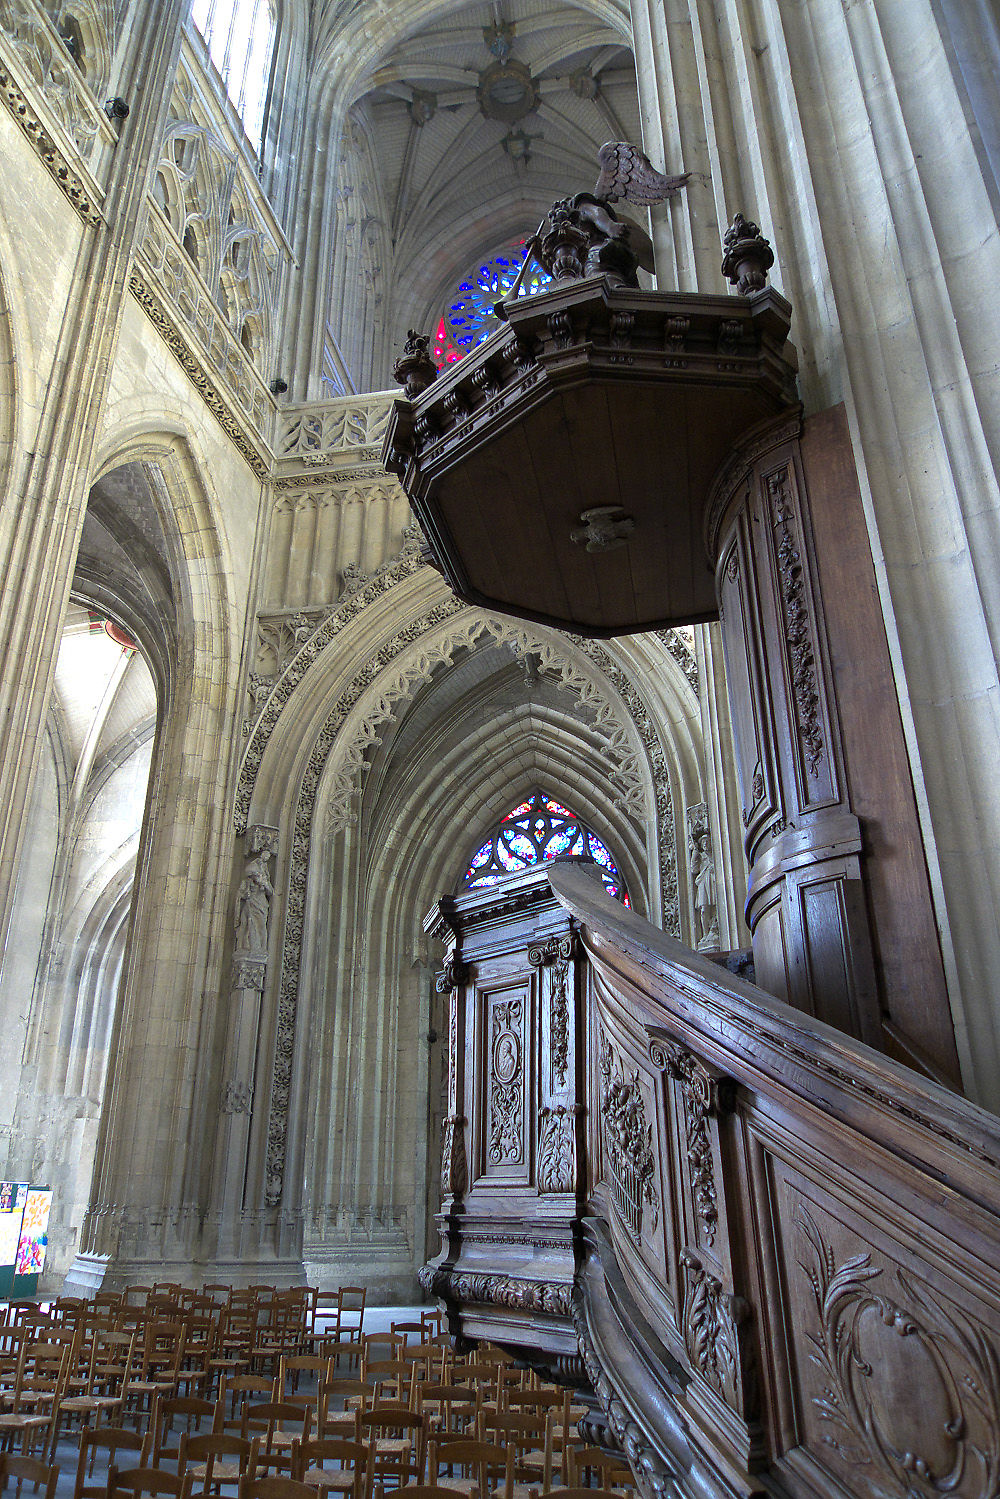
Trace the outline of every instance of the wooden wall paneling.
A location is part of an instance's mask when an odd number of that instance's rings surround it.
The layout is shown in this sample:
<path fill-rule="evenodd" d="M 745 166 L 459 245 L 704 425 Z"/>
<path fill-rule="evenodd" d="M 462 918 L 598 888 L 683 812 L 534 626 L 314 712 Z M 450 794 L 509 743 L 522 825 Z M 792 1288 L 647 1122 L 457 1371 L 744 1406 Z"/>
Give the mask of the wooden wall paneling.
<path fill-rule="evenodd" d="M 862 875 L 872 917 L 874 952 L 882 1012 L 892 1033 L 885 1044 L 890 1053 L 956 1087 L 959 1074 L 952 1021 L 912 781 L 845 412 L 841 404 L 805 419 L 800 454 L 808 491 L 817 568 L 829 646 L 831 671 L 840 708 L 845 766 L 851 804 L 861 822 L 864 851 Z"/>

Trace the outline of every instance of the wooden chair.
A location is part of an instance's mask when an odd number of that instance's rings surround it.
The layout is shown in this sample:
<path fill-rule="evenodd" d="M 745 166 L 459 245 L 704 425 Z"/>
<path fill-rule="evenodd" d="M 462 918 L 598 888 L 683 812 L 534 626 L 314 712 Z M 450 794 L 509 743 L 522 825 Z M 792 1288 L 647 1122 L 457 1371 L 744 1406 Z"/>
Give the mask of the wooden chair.
<path fill-rule="evenodd" d="M 182 1476 L 189 1473 L 198 1492 L 208 1496 L 214 1491 L 218 1493 L 222 1484 L 238 1484 L 242 1478 L 255 1476 L 259 1454 L 259 1439 L 255 1437 L 248 1440 L 218 1433 L 194 1434 L 181 1433 L 178 1457 L 178 1474 Z"/>
<path fill-rule="evenodd" d="M 59 1402 L 55 1413 L 52 1446 L 54 1452 L 65 1417 L 78 1417 L 82 1425 L 108 1418 L 112 1412 L 122 1413 L 126 1397 L 126 1387 L 133 1355 L 135 1335 L 93 1327 L 89 1356 L 85 1362 L 82 1386 L 73 1388 L 67 1380 L 67 1392 Z"/>
<path fill-rule="evenodd" d="M 513 1465 L 509 1451 L 499 1444 L 461 1438 L 441 1440 L 432 1437 L 428 1444 L 428 1478 L 431 1483 L 445 1487 L 469 1499 L 488 1499 L 494 1495 L 502 1499 L 513 1480 Z"/>
<path fill-rule="evenodd" d="M 609 1492 L 632 1493 L 635 1487 L 635 1478 L 624 1456 L 619 1456 L 592 1445 L 568 1448 L 568 1485 L 576 1488 L 598 1486 Z"/>
<path fill-rule="evenodd" d="M 324 1495 L 330 1493 L 349 1495 L 351 1499 L 368 1499 L 370 1472 L 370 1448 L 363 1443 L 332 1437 L 322 1437 L 305 1442 L 294 1444 L 292 1459 L 292 1477 Z"/>
<path fill-rule="evenodd" d="M 369 1408 L 371 1388 L 359 1379 L 333 1379 L 324 1382 L 319 1391 L 319 1409 L 317 1425 L 317 1436 L 340 1437 L 347 1440 L 359 1440 L 358 1420 L 362 1411 Z"/>
<path fill-rule="evenodd" d="M 552 1480 L 552 1440 L 553 1418 L 551 1412 L 547 1415 L 539 1413 L 480 1412 L 479 1438 L 509 1449 L 512 1470 L 506 1499 L 527 1499 L 529 1485 L 544 1491 L 548 1489 Z"/>
<path fill-rule="evenodd" d="M 287 1394 L 296 1392 L 300 1381 L 303 1377 L 309 1382 L 314 1382 L 317 1402 L 321 1385 L 333 1377 L 332 1360 L 323 1357 L 299 1354 L 300 1355 L 284 1355 L 280 1358 L 277 1388 L 279 1398 L 284 1398 Z"/>
<path fill-rule="evenodd" d="M 343 1286 L 338 1289 L 336 1313 L 335 1330 L 338 1337 L 348 1335 L 359 1341 L 363 1331 L 363 1324 L 366 1299 L 366 1288 L 351 1286 Z M 357 1322 L 352 1321 L 356 1315 Z"/>
<path fill-rule="evenodd" d="M 376 1499 L 387 1499 L 388 1495 L 405 1495 L 407 1499 L 455 1499 L 455 1490 L 444 1486 L 439 1486 L 420 1483 L 407 1483 L 395 1489 L 386 1490 L 378 1485 L 374 1491 Z"/>
<path fill-rule="evenodd" d="M 23 1484 L 31 1484 L 36 1495 L 44 1484 L 44 1499 L 54 1499 L 60 1471 L 58 1465 L 48 1465 L 37 1459 L 28 1456 L 9 1453 L 0 1453 L 0 1489 L 6 1489 L 8 1480 L 14 1479 L 14 1499 L 21 1499 Z"/>
<path fill-rule="evenodd" d="M 256 1434 L 260 1440 L 258 1466 L 265 1469 L 271 1467 L 291 1469 L 291 1451 L 294 1440 L 307 1441 L 311 1433 L 312 1410 L 289 1402 L 271 1401 L 243 1407 L 240 1435 L 246 1440 Z"/>
<path fill-rule="evenodd" d="M 275 1476 L 253 1478 L 244 1478 L 239 1481 L 238 1499 L 316 1499 L 316 1490 L 308 1485 L 297 1481 L 289 1477 Z"/>
<path fill-rule="evenodd" d="M 474 1431 L 479 1409 L 479 1401 L 476 1389 L 469 1385 L 439 1384 L 422 1384 L 416 1385 L 414 1407 L 427 1418 L 429 1433 L 441 1432 L 462 1433 L 467 1436 Z"/>
<path fill-rule="evenodd" d="M 364 1411 L 359 1418 L 360 1439 L 371 1447 L 371 1481 L 373 1486 L 399 1487 L 404 1483 L 422 1481 L 425 1472 L 426 1452 L 426 1419 L 405 1406 L 382 1406 Z"/>
<path fill-rule="evenodd" d="M 597 1488 L 590 1488 L 558 1487 L 546 1489 L 536 1485 L 528 1490 L 527 1499 L 621 1499 L 621 1491 Z"/>
<path fill-rule="evenodd" d="M 146 1323 L 141 1340 L 133 1357 L 133 1368 L 126 1385 L 126 1407 L 138 1424 L 144 1417 L 150 1420 L 155 1400 L 176 1395 L 185 1335 L 185 1324 L 179 1320 L 162 1320 L 158 1318 Z"/>
<path fill-rule="evenodd" d="M 64 1396 L 71 1355 L 71 1344 L 33 1343 L 23 1345 L 10 1397 L 10 1409 L 0 1413 L 0 1439 L 9 1448 L 15 1437 L 20 1437 L 22 1455 L 31 1456 L 40 1438 L 43 1457 L 50 1451 L 60 1401 Z"/>
<path fill-rule="evenodd" d="M 113 1466 L 109 1470 L 105 1499 L 138 1499 L 142 1496 L 166 1496 L 170 1499 L 191 1499 L 192 1480 L 190 1475 L 181 1477 L 166 1470 L 144 1467 L 126 1470 L 119 1470 Z"/>
<path fill-rule="evenodd" d="M 159 1466 L 163 1459 L 172 1459 L 179 1456 L 181 1442 L 184 1436 L 190 1437 L 215 1431 L 220 1415 L 219 1403 L 192 1396 L 163 1397 L 156 1402 L 150 1424 L 153 1441 L 152 1466 Z M 171 1443 L 174 1433 L 177 1437 L 177 1444 Z M 175 1432 L 175 1423 L 179 1423 Z"/>
<path fill-rule="evenodd" d="M 127 1452 L 134 1455 L 138 1468 L 147 1466 L 150 1453 L 151 1437 L 122 1427 L 96 1426 L 81 1431 L 79 1453 L 73 1499 L 99 1499 L 106 1494 L 108 1474 L 112 1466 L 118 1466 L 118 1454 Z M 95 1480 L 94 1471 L 99 1454 L 103 1458 L 101 1476 Z"/>
<path fill-rule="evenodd" d="M 315 1346 L 316 1354 L 332 1364 L 332 1372 L 334 1377 L 357 1375 L 360 1369 L 362 1349 L 360 1341 L 329 1333 L 317 1338 Z"/>
<path fill-rule="evenodd" d="M 255 1402 L 260 1403 L 274 1400 L 277 1395 L 276 1381 L 259 1376 L 243 1373 L 224 1380 L 220 1383 L 218 1402 L 219 1412 L 216 1422 L 217 1431 L 228 1433 L 241 1434 L 243 1409 L 246 1404 Z"/>
<path fill-rule="evenodd" d="M 383 1404 L 413 1406 L 416 1379 L 414 1366 L 410 1362 L 400 1359 L 370 1360 L 363 1368 L 362 1381 L 370 1390 L 367 1406 Z"/>

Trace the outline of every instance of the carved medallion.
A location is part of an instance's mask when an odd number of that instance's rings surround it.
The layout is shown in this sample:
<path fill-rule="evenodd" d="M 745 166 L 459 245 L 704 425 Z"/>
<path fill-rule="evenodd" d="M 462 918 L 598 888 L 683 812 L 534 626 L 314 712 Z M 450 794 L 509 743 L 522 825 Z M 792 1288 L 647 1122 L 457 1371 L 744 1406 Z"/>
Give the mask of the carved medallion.
<path fill-rule="evenodd" d="M 817 1330 L 809 1335 L 813 1362 L 821 1372 L 820 1389 L 811 1399 L 815 1413 L 828 1429 L 823 1441 L 849 1466 L 873 1468 L 870 1483 L 904 1497 L 944 1494 L 992 1496 L 1000 1492 L 1000 1347 L 980 1324 L 895 1269 L 899 1301 L 876 1286 L 884 1271 L 872 1265 L 870 1252 L 853 1255 L 839 1264 L 807 1210 L 801 1206 L 795 1223 L 810 1247 L 800 1264 L 812 1294 Z M 904 1390 L 913 1392 L 910 1400 L 901 1398 Z"/>

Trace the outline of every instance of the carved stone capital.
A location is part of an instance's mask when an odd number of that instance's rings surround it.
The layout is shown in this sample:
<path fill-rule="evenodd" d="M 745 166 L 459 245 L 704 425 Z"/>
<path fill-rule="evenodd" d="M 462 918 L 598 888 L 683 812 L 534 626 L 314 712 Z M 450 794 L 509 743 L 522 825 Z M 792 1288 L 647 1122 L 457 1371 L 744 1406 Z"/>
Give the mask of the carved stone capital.
<path fill-rule="evenodd" d="M 265 854 L 269 857 L 277 857 L 280 833 L 278 828 L 267 825 L 254 825 L 247 828 L 246 845 L 247 852 L 253 855 Z"/>
<path fill-rule="evenodd" d="M 250 1115 L 252 1111 L 252 1101 L 253 1091 L 250 1085 L 238 1079 L 232 1079 L 225 1084 L 221 1104 L 221 1112 L 228 1115 L 243 1114 Z"/>
<path fill-rule="evenodd" d="M 233 961 L 231 987 L 233 991 L 249 991 L 262 993 L 264 988 L 266 969 L 265 961 L 258 959 L 237 958 Z"/>

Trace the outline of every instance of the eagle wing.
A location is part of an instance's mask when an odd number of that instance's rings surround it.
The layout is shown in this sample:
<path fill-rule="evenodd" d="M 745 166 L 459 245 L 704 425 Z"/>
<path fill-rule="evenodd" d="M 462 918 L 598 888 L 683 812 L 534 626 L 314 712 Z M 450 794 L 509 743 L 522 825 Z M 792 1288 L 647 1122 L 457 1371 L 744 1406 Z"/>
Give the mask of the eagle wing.
<path fill-rule="evenodd" d="M 689 173 L 668 177 L 658 172 L 639 148 L 627 142 L 608 142 L 601 147 L 599 154 L 601 172 L 593 196 L 611 202 L 623 199 L 634 204 L 648 206 L 664 201 L 678 192 L 690 177 Z"/>

